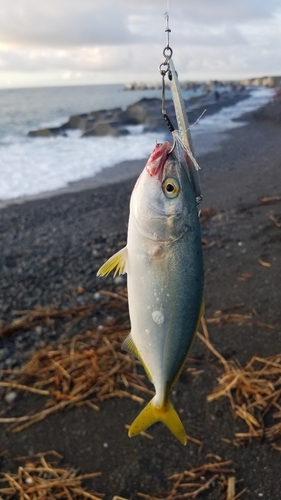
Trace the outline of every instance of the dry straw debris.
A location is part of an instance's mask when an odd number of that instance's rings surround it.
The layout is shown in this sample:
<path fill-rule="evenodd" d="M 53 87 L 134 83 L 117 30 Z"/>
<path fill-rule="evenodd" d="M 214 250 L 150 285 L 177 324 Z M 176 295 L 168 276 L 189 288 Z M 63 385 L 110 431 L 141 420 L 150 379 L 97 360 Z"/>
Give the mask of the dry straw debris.
<path fill-rule="evenodd" d="M 222 310 L 216 310 L 212 318 L 206 318 L 205 322 L 209 324 L 215 324 L 219 326 L 226 324 L 234 324 L 250 326 L 254 325 L 258 326 L 272 330 L 278 330 L 279 328 L 275 325 L 270 324 L 261 322 L 256 319 L 256 314 L 257 314 L 255 310 L 247 314 L 232 313 L 233 309 L 238 309 L 244 306 L 244 304 L 238 304 L 236 306 Z M 242 281 L 249 279 L 252 275 L 242 275 L 242 280 L 240 276 L 238 279 Z"/>
<path fill-rule="evenodd" d="M 120 294 L 104 290 L 100 290 L 100 296 L 108 296 L 113 299 L 111 302 L 105 301 L 92 304 L 84 305 L 73 308 L 56 309 L 48 308 L 41 308 L 39 307 L 33 310 L 23 310 L 17 311 L 18 318 L 17 318 L 11 323 L 0 328 L 0 338 L 14 333 L 14 332 L 30 330 L 38 325 L 45 324 L 52 329 L 53 327 L 53 321 L 58 318 L 75 321 L 75 319 L 81 319 L 101 308 L 105 310 L 118 307 L 120 310 L 120 303 L 124 302 L 127 303 L 127 295 L 125 290 Z"/>
<path fill-rule="evenodd" d="M 245 367 L 240 366 L 237 362 L 232 361 L 225 364 L 223 375 L 218 379 L 219 384 L 212 394 L 208 396 L 208 402 L 220 397 L 225 396 L 229 398 L 234 415 L 240 418 L 247 424 L 248 432 L 241 433 L 241 432 L 235 434 L 236 438 L 243 440 L 250 440 L 255 437 L 263 437 L 272 442 L 281 439 L 281 355 L 277 355 L 266 358 L 261 358 L 255 355 Z M 274 424 L 272 423 L 273 419 L 280 421 Z"/>
<path fill-rule="evenodd" d="M 3 472 L 0 476 L 0 498 L 4 500 L 77 500 L 85 499 L 94 500 L 99 500 L 105 496 L 95 492 L 91 493 L 84 489 L 82 482 L 90 479 L 99 477 L 101 472 L 79 475 L 77 470 L 70 468 L 66 468 L 59 465 L 63 457 L 54 451 L 50 451 L 32 456 L 18 458 L 24 464 L 19 466 L 17 473 L 9 473 Z"/>
<path fill-rule="evenodd" d="M 236 493 L 236 485 L 241 482 L 236 480 L 234 468 L 231 461 L 222 461 L 221 458 L 215 455 L 207 455 L 208 462 L 198 467 L 183 471 L 173 475 L 167 479 L 173 483 L 171 489 L 160 497 L 154 497 L 138 492 L 138 496 L 146 500 L 180 500 L 188 498 L 192 499 L 201 498 L 206 498 L 204 494 L 210 490 L 222 500 L 238 500 L 248 489 L 244 488 L 238 493 Z"/>
<path fill-rule="evenodd" d="M 11 391 L 20 391 L 34 393 L 43 397 L 43 409 L 36 413 L 14 417 L 0 415 L 0 423 L 9 424 L 9 429 L 14 432 L 20 432 L 31 425 L 44 419 L 53 413 L 84 404 L 97 411 L 99 410 L 98 404 L 109 398 L 129 398 L 141 404 L 145 403 L 145 399 L 134 393 L 137 392 L 154 396 L 154 391 L 148 388 L 144 382 L 147 376 L 137 374 L 136 366 L 142 364 L 121 349 L 122 343 L 130 331 L 127 319 L 126 305 L 127 299 L 125 292 L 122 295 L 107 291 L 102 291 L 103 295 L 109 296 L 111 300 L 98 305 L 114 313 L 116 320 L 112 320 L 94 330 L 75 336 L 56 345 L 50 345 L 36 352 L 29 361 L 20 369 L 0 370 L 0 387 L 6 388 L 2 398 Z M 34 311 L 22 311 L 28 326 L 33 317 L 36 321 L 40 318 L 46 320 L 61 317 L 75 321 L 75 316 L 79 318 L 94 310 L 94 305 L 67 310 L 38 309 Z M 18 323 L 12 324 L 12 328 L 5 327 L 5 334 L 19 328 Z M 202 442 L 192 436 L 188 436 L 189 440 L 201 446 Z M 152 439 L 151 435 L 147 433 L 141 433 L 145 438 Z M 24 330 L 26 325 L 22 320 L 21 325 Z"/>
<path fill-rule="evenodd" d="M 4 472 L 0 473 L 0 499 L 5 500 L 78 500 L 84 499 L 95 500 L 101 500 L 105 495 L 96 491 L 90 492 L 83 487 L 83 481 L 101 477 L 101 472 L 85 474 L 79 474 L 76 469 L 60 465 L 63 457 L 55 451 L 51 451 L 26 457 L 19 457 L 15 460 L 21 463 L 16 473 Z M 220 496 L 221 500 L 238 500 L 248 490 L 244 487 L 238 494 L 237 485 L 242 482 L 236 479 L 235 472 L 231 461 L 223 461 L 219 456 L 211 454 L 206 456 L 207 463 L 195 468 L 174 474 L 167 479 L 172 482 L 171 489 L 160 498 L 141 493 L 136 496 L 149 500 L 178 500 L 186 498 L 202 498 L 206 492 L 210 490 Z M 112 500 L 127 500 L 118 496 L 114 496 Z"/>
<path fill-rule="evenodd" d="M 40 350 L 19 370 L 2 370 L 0 384 L 7 391 L 22 391 L 35 393 L 44 397 L 44 408 L 35 414 L 10 417 L 1 415 L 0 423 L 10 424 L 10 429 L 15 432 L 19 432 L 34 423 L 46 418 L 49 414 L 83 404 L 90 406 L 95 410 L 99 410 L 98 404 L 107 399 L 117 397 L 128 397 L 140 403 L 144 402 L 143 398 L 133 393 L 135 390 L 151 395 L 155 393 L 145 385 L 142 376 L 136 373 L 136 366 L 139 362 L 121 350 L 122 343 L 129 332 L 129 326 L 124 319 L 122 306 L 127 300 L 126 295 L 121 295 L 110 292 L 102 292 L 110 296 L 111 300 L 104 303 L 103 307 L 108 310 L 118 310 L 117 319 L 86 333 L 75 336 L 56 347 L 50 345 Z M 260 323 L 254 319 L 254 314 L 240 314 L 231 312 L 234 308 L 217 311 L 212 318 L 202 319 L 203 336 L 198 332 L 198 336 L 220 361 L 225 371 L 218 379 L 219 384 L 213 393 L 209 395 L 208 401 L 224 396 L 229 398 L 234 415 L 247 423 L 248 432 L 240 432 L 235 435 L 236 439 L 235 444 L 257 437 L 267 438 L 276 450 L 281 449 L 278 441 L 281 437 L 281 354 L 269 358 L 253 357 L 245 367 L 234 361 L 226 361 L 210 342 L 207 324 L 222 325 L 226 323 L 246 324 L 250 325 L 254 323 L 264 328 L 277 329 L 274 325 Z M 24 311 L 25 321 L 29 324 L 40 317 L 46 321 L 53 317 L 79 318 L 94 310 L 94 306 L 84 306 L 80 308 L 65 311 L 48 310 Z M 10 328 L 5 327 L 5 334 L 19 327 L 17 323 Z M 193 375 L 201 374 L 202 370 L 192 370 Z M 238 304 L 234 309 L 239 309 L 244 304 Z M 200 445 L 200 441 L 190 438 Z M 20 325 L 25 328 L 23 320 Z"/>
<path fill-rule="evenodd" d="M 0 423 L 10 424 L 10 429 L 17 432 L 45 418 L 50 414 L 77 405 L 86 404 L 99 411 L 98 403 L 110 398 L 119 397 L 128 397 L 140 403 L 144 402 L 143 398 L 133 394 L 133 390 L 154 395 L 153 391 L 149 390 L 143 381 L 141 376 L 136 373 L 136 362 L 132 356 L 121 351 L 121 344 L 130 331 L 121 316 L 121 320 L 112 321 L 92 331 L 77 335 L 55 347 L 50 345 L 36 352 L 29 361 L 19 370 L 14 369 L 1 371 L 2 376 L 0 384 L 7 391 L 22 391 L 35 393 L 44 397 L 44 408 L 38 413 L 16 417 L 0 417 Z M 116 307 L 116 296 L 111 303 L 111 307 Z"/>
<path fill-rule="evenodd" d="M 277 218 L 276 216 L 272 215 L 269 216 L 269 217 L 274 223 L 276 227 L 281 228 L 281 222 L 279 222 L 280 216 Z"/>
<path fill-rule="evenodd" d="M 255 356 L 249 361 L 245 367 L 241 366 L 238 361 L 227 361 L 214 347 L 210 341 L 206 324 L 204 321 L 203 326 L 204 335 L 197 333 L 198 337 L 203 341 L 208 348 L 219 360 L 222 363 L 224 371 L 218 379 L 219 384 L 207 399 L 210 402 L 221 397 L 226 397 L 229 399 L 234 416 L 243 420 L 248 428 L 247 432 L 237 432 L 233 444 L 239 445 L 246 441 L 250 441 L 254 438 L 264 438 L 270 441 L 274 449 L 281 451 L 281 447 L 278 441 L 281 440 L 281 354 L 265 358 Z M 231 442 L 230 440 L 224 438 L 224 441 Z"/>

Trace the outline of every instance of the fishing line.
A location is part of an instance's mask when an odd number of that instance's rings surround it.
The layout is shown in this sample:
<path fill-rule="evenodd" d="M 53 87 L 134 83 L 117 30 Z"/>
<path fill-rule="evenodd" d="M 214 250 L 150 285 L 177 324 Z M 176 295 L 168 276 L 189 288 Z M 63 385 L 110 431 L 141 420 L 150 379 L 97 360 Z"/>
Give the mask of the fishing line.
<path fill-rule="evenodd" d="M 169 0 L 167 0 L 166 5 L 166 11 L 165 15 L 169 13 L 168 12 L 170 11 L 170 4 Z"/>

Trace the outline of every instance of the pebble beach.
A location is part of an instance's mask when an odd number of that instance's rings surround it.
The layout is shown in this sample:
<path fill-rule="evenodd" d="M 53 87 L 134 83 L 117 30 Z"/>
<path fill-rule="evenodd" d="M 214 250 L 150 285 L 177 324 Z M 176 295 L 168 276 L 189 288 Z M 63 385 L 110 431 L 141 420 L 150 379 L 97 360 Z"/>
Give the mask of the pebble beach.
<path fill-rule="evenodd" d="M 202 212 L 212 214 L 201 221 L 205 268 L 205 318 L 213 318 L 217 311 L 239 308 L 239 312 L 254 318 L 250 323 L 218 325 L 214 322 L 209 325 L 210 340 L 226 359 L 237 359 L 244 365 L 253 355 L 272 356 L 281 352 L 281 311 L 280 307 L 281 249 L 281 154 L 280 143 L 281 121 L 258 112 L 243 115 L 244 126 L 226 132 L 216 148 L 207 154 L 198 154 L 203 195 Z M 105 401 L 97 413 L 84 406 L 53 415 L 18 434 L 9 433 L 1 423 L 0 453 L 9 450 L 0 463 L 0 468 L 14 468 L 12 457 L 55 449 L 64 456 L 66 461 L 86 472 L 101 470 L 103 474 L 98 482 L 98 489 L 109 499 L 116 495 L 134 499 L 139 491 L 157 497 L 166 487 L 167 475 L 195 465 L 208 454 L 216 454 L 227 460 L 232 460 L 238 475 L 248 489 L 243 498 L 279 500 L 281 455 L 266 441 L 258 439 L 239 448 L 220 439 L 232 439 L 236 424 L 225 398 L 208 404 L 206 397 L 216 386 L 219 369 L 213 354 L 197 339 L 191 353 L 192 358 L 201 359 L 202 374 L 196 378 L 184 371 L 176 387 L 174 402 L 188 431 L 201 440 L 202 446 L 190 443 L 183 449 L 160 423 L 150 429 L 153 441 L 140 437 L 129 439 L 125 427 L 139 411 L 138 405 L 130 400 L 120 399 Z M 109 169 L 92 183 L 79 183 L 64 192 L 20 203 L 10 203 L 0 210 L 0 244 L 1 280 L 0 303 L 2 328 L 14 321 L 19 311 L 40 308 L 70 308 L 99 303 L 102 289 L 116 294 L 126 286 L 126 277 L 98 279 L 95 274 L 103 262 L 126 243 L 129 201 L 136 178 L 146 163 L 146 158 L 132 162 L 124 162 L 118 166 L 115 173 Z M 107 314 L 100 310 L 65 330 L 63 322 L 56 322 L 55 327 L 39 324 L 30 330 L 0 336 L 0 370 L 20 368 L 35 351 L 78 333 L 96 328 L 108 320 Z M 37 405 L 36 398 L 17 395 L 10 412 L 17 415 Z M 0 413 L 4 415 L 11 402 L 4 399 L 5 389 L 0 387 Z M 211 490 L 209 495 L 201 498 L 220 499 Z"/>

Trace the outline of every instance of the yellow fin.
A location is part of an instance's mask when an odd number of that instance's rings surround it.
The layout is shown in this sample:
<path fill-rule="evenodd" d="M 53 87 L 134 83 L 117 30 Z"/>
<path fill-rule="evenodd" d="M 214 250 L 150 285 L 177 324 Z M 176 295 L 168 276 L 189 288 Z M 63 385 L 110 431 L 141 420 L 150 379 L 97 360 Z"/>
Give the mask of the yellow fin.
<path fill-rule="evenodd" d="M 142 364 L 147 376 L 152 383 L 152 378 L 150 373 L 141 356 L 136 346 L 132 337 L 131 333 L 130 333 L 122 344 L 121 348 L 126 351 L 133 355 L 142 362 Z"/>
<path fill-rule="evenodd" d="M 127 271 L 126 270 L 127 248 L 125 247 L 116 253 L 105 262 L 98 271 L 96 276 L 106 276 L 112 271 L 115 269 L 114 276 L 114 277 L 119 274 L 123 274 Z"/>
<path fill-rule="evenodd" d="M 126 351 L 132 354 L 137 358 L 140 360 L 141 360 L 141 358 L 137 348 L 130 333 L 126 338 L 122 344 L 121 348 Z"/>
<path fill-rule="evenodd" d="M 163 422 L 169 429 L 176 438 L 184 445 L 186 445 L 187 439 L 186 433 L 182 423 L 172 404 L 168 398 L 165 403 L 162 407 L 157 407 L 154 403 L 154 397 L 141 412 L 130 426 L 128 434 L 129 434 L 129 437 L 135 436 L 149 427 L 153 424 L 159 421 Z"/>

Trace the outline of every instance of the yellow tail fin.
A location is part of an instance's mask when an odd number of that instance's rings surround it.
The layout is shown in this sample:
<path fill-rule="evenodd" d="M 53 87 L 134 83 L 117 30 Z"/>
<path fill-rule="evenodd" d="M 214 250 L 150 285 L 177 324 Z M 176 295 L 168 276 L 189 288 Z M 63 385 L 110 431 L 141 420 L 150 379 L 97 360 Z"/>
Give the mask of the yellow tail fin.
<path fill-rule="evenodd" d="M 135 436 L 149 427 L 153 424 L 159 421 L 163 422 L 169 429 L 176 438 L 184 445 L 186 445 L 187 439 L 186 433 L 182 423 L 172 404 L 168 398 L 162 407 L 157 407 L 154 403 L 154 397 L 141 412 L 134 421 L 131 425 L 128 433 L 130 437 Z"/>

